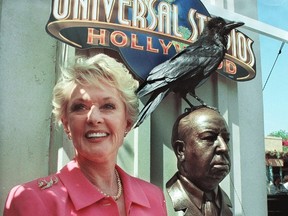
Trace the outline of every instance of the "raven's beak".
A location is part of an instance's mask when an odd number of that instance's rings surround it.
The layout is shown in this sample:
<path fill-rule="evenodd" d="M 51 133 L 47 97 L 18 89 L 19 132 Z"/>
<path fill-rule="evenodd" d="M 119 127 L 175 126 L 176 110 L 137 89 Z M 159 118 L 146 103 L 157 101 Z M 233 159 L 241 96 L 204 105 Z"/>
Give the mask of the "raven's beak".
<path fill-rule="evenodd" d="M 224 28 L 224 30 L 227 34 L 228 33 L 233 29 L 241 26 L 245 24 L 242 22 L 230 22 L 226 24 Z"/>

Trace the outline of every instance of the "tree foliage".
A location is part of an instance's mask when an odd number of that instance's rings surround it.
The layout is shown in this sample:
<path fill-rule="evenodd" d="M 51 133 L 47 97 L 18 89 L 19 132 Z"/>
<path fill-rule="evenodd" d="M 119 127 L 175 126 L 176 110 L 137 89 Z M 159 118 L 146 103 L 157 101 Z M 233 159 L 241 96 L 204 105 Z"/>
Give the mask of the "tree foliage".
<path fill-rule="evenodd" d="M 284 130 L 278 130 L 280 131 L 275 131 L 270 133 L 269 136 L 280 137 L 281 137 L 283 141 L 286 140 L 288 140 L 288 132 Z"/>

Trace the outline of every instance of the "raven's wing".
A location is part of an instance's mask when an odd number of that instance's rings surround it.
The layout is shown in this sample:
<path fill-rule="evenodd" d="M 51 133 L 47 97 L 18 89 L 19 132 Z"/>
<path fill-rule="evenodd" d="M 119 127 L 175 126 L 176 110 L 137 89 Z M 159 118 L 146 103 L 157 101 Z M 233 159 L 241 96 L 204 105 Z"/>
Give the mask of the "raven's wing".
<path fill-rule="evenodd" d="M 185 58 L 189 58 L 189 56 L 193 53 L 192 49 L 197 49 L 197 46 L 191 46 L 188 51 L 188 47 L 180 52 L 170 59 L 158 65 L 151 70 L 148 76 L 145 81 L 139 88 L 137 93 L 139 97 L 145 96 L 145 95 L 149 94 L 155 90 L 163 87 L 167 85 L 174 80 L 176 80 L 183 71 L 189 71 L 191 66 L 189 62 L 184 60 Z"/>
<path fill-rule="evenodd" d="M 199 43 L 195 42 L 169 60 L 168 60 L 152 69 L 152 70 L 146 80 L 138 90 L 138 96 L 141 97 L 150 93 L 177 80 L 181 80 L 191 78 L 195 76 L 199 73 L 205 73 L 204 76 L 210 72 L 211 68 L 213 69 L 218 66 L 221 61 L 219 63 L 219 51 L 219 47 L 215 45 L 209 45 L 203 43 Z"/>
<path fill-rule="evenodd" d="M 148 101 L 140 112 L 138 116 L 138 118 L 134 126 L 134 128 L 138 127 L 145 119 L 148 116 L 153 112 L 164 98 L 168 95 L 170 91 L 169 88 L 164 89 L 166 90 L 162 90 L 158 92 L 157 91 L 153 92 L 153 93 Z"/>

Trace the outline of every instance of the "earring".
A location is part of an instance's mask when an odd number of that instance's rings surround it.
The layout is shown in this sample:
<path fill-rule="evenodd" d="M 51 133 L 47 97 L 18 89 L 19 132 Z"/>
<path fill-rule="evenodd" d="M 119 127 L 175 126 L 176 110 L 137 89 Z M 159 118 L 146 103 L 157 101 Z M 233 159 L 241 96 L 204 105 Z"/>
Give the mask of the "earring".
<path fill-rule="evenodd" d="M 67 134 L 67 137 L 70 141 L 72 139 L 70 134 L 71 133 Z"/>
<path fill-rule="evenodd" d="M 124 136 L 125 138 L 128 133 L 128 131 L 126 131 L 124 132 Z"/>
<path fill-rule="evenodd" d="M 65 130 L 65 134 L 66 133 L 68 139 L 71 140 L 71 138 L 72 140 L 71 135 L 69 130 Z"/>

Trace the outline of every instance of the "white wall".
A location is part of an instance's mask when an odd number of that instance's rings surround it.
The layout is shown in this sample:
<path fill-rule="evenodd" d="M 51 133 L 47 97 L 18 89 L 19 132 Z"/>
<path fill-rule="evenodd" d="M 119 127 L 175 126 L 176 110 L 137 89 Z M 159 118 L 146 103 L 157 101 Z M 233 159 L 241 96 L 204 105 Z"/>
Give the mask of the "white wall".
<path fill-rule="evenodd" d="M 251 81 L 238 84 L 239 133 L 239 147 L 240 161 L 238 161 L 240 169 L 235 169 L 234 175 L 234 180 L 241 178 L 240 185 L 236 187 L 241 198 L 241 210 L 238 208 L 234 215 L 244 215 L 263 216 L 267 215 L 267 203 L 266 182 L 265 159 L 264 130 L 262 83 L 262 76 L 260 63 L 261 61 L 259 49 L 259 41 L 258 34 L 248 31 L 242 31 L 245 33 L 250 35 L 255 41 L 254 50 L 256 57 L 257 76 Z M 247 16 L 257 20 L 257 0 L 236 0 L 235 3 L 235 11 L 245 16 Z M 237 197 L 236 192 L 233 197 Z"/>
<path fill-rule="evenodd" d="M 49 36 L 45 31 L 45 25 L 49 17 L 51 4 L 48 0 L 1 0 L 0 5 L 1 10 L 0 17 L 1 26 L 0 31 L 0 109 L 0 207 L 2 211 L 7 194 L 11 187 L 17 184 L 48 174 L 48 159 L 50 132 L 51 94 L 55 79 L 55 67 L 56 41 Z"/>

